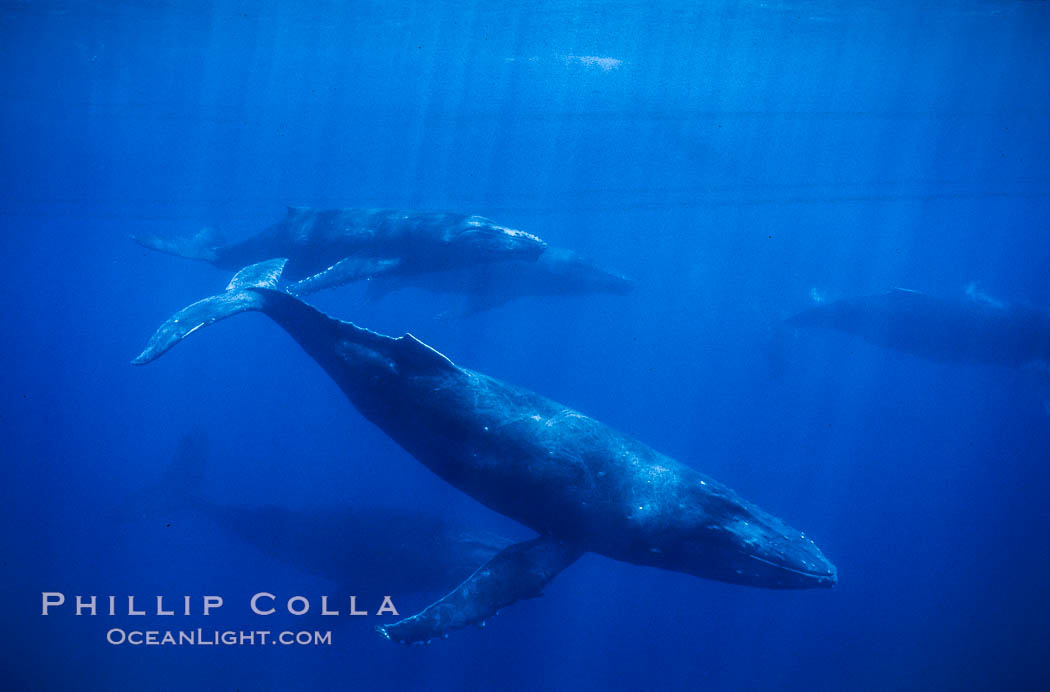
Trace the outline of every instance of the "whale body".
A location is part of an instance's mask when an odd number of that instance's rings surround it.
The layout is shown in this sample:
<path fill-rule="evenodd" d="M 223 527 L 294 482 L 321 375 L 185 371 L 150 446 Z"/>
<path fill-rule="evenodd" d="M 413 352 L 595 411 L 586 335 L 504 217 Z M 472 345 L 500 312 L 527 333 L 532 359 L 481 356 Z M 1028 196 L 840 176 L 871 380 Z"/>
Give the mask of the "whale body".
<path fill-rule="evenodd" d="M 811 540 L 718 482 L 583 414 L 527 390 L 462 367 L 409 334 L 394 338 L 330 317 L 286 293 L 273 290 L 285 261 L 274 260 L 247 267 L 236 275 L 225 293 L 199 301 L 175 314 L 159 328 L 133 364 L 149 363 L 199 328 L 239 312 L 260 310 L 286 330 L 340 387 L 360 413 L 441 478 L 488 507 L 533 529 L 539 537 L 504 548 L 451 592 L 416 615 L 377 629 L 387 638 L 404 643 L 423 643 L 459 627 L 480 623 L 515 601 L 540 595 L 545 585 L 586 551 L 625 561 L 738 584 L 785 589 L 832 587 L 838 572 Z"/>
<path fill-rule="evenodd" d="M 1017 367 L 1050 358 L 1050 311 L 1031 306 L 1006 303 L 989 298 L 972 290 L 957 299 L 942 298 L 917 291 L 898 288 L 884 294 L 856 297 L 818 305 L 797 314 L 786 321 L 791 326 L 833 329 L 857 336 L 871 343 L 937 361 L 997 364 Z"/>

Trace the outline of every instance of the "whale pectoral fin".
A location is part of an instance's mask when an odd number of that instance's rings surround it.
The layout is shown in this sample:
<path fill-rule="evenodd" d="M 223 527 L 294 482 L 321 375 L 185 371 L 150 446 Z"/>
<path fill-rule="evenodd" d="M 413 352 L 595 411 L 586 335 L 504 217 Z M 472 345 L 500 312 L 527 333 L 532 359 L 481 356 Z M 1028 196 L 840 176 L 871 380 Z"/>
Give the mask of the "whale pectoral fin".
<path fill-rule="evenodd" d="M 401 263 L 399 259 L 386 259 L 347 257 L 328 268 L 312 276 L 308 277 L 288 286 L 286 290 L 289 294 L 300 297 L 325 289 L 331 288 L 391 272 L 397 269 Z"/>
<path fill-rule="evenodd" d="M 503 608 L 517 601 L 540 596 L 544 586 L 565 568 L 574 562 L 583 552 L 578 546 L 549 537 L 541 537 L 512 545 L 502 550 L 476 571 L 453 591 L 417 614 L 393 624 L 376 627 L 377 631 L 388 639 L 405 644 L 425 643 L 434 638 L 446 636 L 452 630 L 476 624 L 480 625 Z"/>

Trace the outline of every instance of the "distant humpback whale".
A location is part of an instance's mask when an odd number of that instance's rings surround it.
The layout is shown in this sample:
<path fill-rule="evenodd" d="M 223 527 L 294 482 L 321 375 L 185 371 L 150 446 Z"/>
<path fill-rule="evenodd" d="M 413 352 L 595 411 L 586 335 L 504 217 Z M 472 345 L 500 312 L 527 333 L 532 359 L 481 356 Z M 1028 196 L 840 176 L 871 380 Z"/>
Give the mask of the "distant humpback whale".
<path fill-rule="evenodd" d="M 378 299 L 389 293 L 411 285 L 434 292 L 463 294 L 466 298 L 466 303 L 459 316 L 474 314 L 499 306 L 518 298 L 534 296 L 562 296 L 600 293 L 604 294 L 625 295 L 634 290 L 635 281 L 600 267 L 570 250 L 548 246 L 536 261 L 508 260 L 480 264 L 414 277 L 407 277 L 388 274 L 369 282 L 368 291 L 369 298 Z"/>
<path fill-rule="evenodd" d="M 160 481 L 122 503 L 122 514 L 168 522 L 184 513 L 203 516 L 219 527 L 258 550 L 303 571 L 355 589 L 357 593 L 434 594 L 468 577 L 479 566 L 513 542 L 506 537 L 472 529 L 419 509 L 372 504 L 337 507 L 292 508 L 275 505 L 240 505 L 206 498 L 202 488 L 210 450 L 205 432 L 197 431 L 184 436 Z"/>
<path fill-rule="evenodd" d="M 315 210 L 303 207 L 289 207 L 284 219 L 242 242 L 225 244 L 213 230 L 205 229 L 189 238 L 163 238 L 151 235 L 133 237 L 141 245 L 174 255 L 207 261 L 220 268 L 234 270 L 246 265 L 278 256 L 289 259 L 283 277 L 293 282 L 286 290 L 295 295 L 304 295 L 323 289 L 382 275 L 409 277 L 430 272 L 469 267 L 500 260 L 534 261 L 544 251 L 545 243 L 532 234 L 498 225 L 483 217 L 449 213 L 403 211 L 387 209 L 355 209 Z"/>
<path fill-rule="evenodd" d="M 789 318 L 787 324 L 798 327 L 821 327 L 849 333 L 875 344 L 937 361 L 985 363 L 1020 366 L 1050 358 L 1050 311 L 1031 306 L 1003 303 L 971 290 L 958 299 L 946 299 L 911 290 L 896 289 L 884 294 L 850 298 L 814 306 Z"/>
<path fill-rule="evenodd" d="M 624 561 L 740 584 L 783 589 L 830 587 L 836 583 L 836 570 L 811 540 L 718 482 L 593 419 L 536 394 L 453 364 L 448 358 L 408 334 L 394 339 L 328 316 L 285 293 L 274 290 L 284 261 L 275 259 L 245 268 L 234 277 L 225 293 L 193 303 L 162 324 L 133 364 L 152 362 L 193 331 L 231 315 L 250 310 L 261 311 L 285 329 L 329 374 L 359 411 L 438 476 L 490 508 L 535 530 L 540 536 L 503 549 L 447 595 L 415 615 L 378 629 L 388 639 L 405 643 L 425 642 L 466 625 L 479 624 L 517 600 L 539 596 L 547 583 L 588 550 Z"/>

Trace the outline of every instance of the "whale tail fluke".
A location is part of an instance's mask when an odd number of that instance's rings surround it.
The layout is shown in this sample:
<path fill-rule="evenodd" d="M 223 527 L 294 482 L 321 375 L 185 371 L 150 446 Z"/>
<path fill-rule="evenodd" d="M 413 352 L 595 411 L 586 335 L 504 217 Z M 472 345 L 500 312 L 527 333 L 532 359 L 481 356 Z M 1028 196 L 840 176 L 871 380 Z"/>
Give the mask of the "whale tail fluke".
<path fill-rule="evenodd" d="M 206 226 L 192 236 L 166 238 L 154 235 L 133 235 L 132 239 L 141 245 L 164 253 L 187 258 L 212 262 L 216 261 L 218 254 L 218 248 L 224 244 L 223 238 L 216 230 Z"/>
<path fill-rule="evenodd" d="M 286 263 L 286 258 L 265 261 L 245 267 L 234 276 L 225 292 L 196 302 L 176 313 L 157 329 L 144 349 L 131 363 L 137 365 L 146 364 L 158 358 L 194 331 L 241 312 L 263 310 L 265 297 L 251 288 L 275 288 Z"/>

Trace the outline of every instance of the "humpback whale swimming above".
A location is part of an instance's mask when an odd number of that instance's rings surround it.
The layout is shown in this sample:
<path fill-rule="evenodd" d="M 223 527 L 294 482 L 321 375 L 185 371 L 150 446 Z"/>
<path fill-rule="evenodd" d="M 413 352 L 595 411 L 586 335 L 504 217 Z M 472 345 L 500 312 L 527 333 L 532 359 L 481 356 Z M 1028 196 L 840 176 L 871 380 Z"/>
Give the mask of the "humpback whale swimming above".
<path fill-rule="evenodd" d="M 465 308 L 457 316 L 476 314 L 522 297 L 533 296 L 575 295 L 599 293 L 625 295 L 633 291 L 635 281 L 600 267 L 570 250 L 548 246 L 536 261 L 508 260 L 486 263 L 428 274 L 424 277 L 405 277 L 392 274 L 378 277 L 369 283 L 368 296 L 375 299 L 409 285 L 415 285 L 434 292 L 464 294 L 467 299 Z"/>
<path fill-rule="evenodd" d="M 787 324 L 798 327 L 820 327 L 849 333 L 875 344 L 937 361 L 984 363 L 1017 366 L 1050 359 L 1050 311 L 1030 306 L 1005 303 L 987 297 L 972 288 L 958 299 L 940 298 L 916 291 L 897 288 L 883 294 L 850 298 L 814 306 L 789 318 Z"/>
<path fill-rule="evenodd" d="M 531 392 L 459 366 L 408 333 L 395 339 L 330 317 L 275 287 L 285 260 L 270 260 L 240 270 L 223 293 L 194 303 L 174 315 L 157 330 L 133 364 L 148 364 L 197 329 L 239 312 L 261 311 L 286 330 L 341 388 L 355 407 L 368 419 L 441 478 L 488 507 L 537 531 L 539 537 L 504 548 L 452 591 L 417 614 L 378 629 L 386 638 L 403 643 L 422 643 L 467 625 L 478 625 L 511 603 L 540 595 L 545 585 L 587 551 L 620 560 L 738 584 L 785 589 L 832 587 L 837 581 L 836 569 L 808 537 L 744 499 L 724 485 L 576 411 Z"/>
<path fill-rule="evenodd" d="M 227 244 L 208 228 L 189 238 L 163 238 L 151 235 L 133 238 L 141 245 L 170 254 L 207 261 L 218 267 L 231 270 L 274 257 L 285 257 L 288 261 L 283 277 L 293 282 L 286 290 L 295 295 L 304 295 L 323 289 L 378 276 L 410 277 L 431 272 L 454 269 L 503 260 L 533 261 L 544 251 L 545 243 L 529 233 L 501 226 L 483 217 L 448 213 L 402 211 L 386 209 L 359 209 L 315 210 L 304 207 L 290 207 L 282 220 L 244 241 Z"/>

